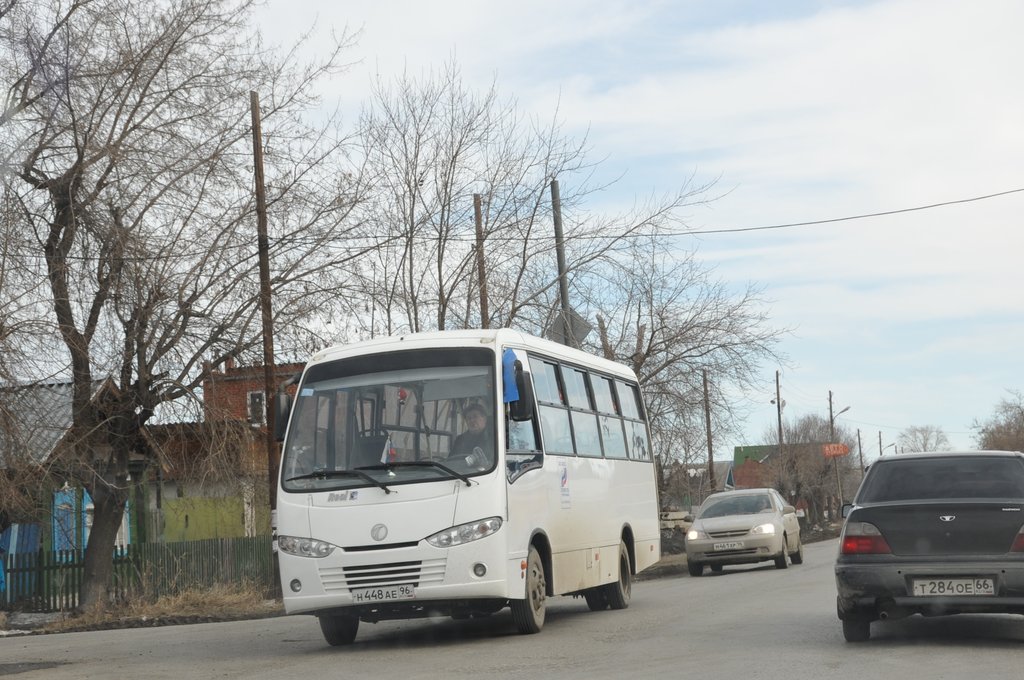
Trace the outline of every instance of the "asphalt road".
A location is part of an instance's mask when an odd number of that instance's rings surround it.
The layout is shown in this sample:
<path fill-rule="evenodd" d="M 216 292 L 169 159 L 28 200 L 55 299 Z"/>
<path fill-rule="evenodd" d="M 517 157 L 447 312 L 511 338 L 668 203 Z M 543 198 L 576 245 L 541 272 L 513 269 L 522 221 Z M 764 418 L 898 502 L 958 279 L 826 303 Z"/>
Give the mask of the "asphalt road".
<path fill-rule="evenodd" d="M 460 621 L 445 619 L 364 624 L 353 647 L 332 649 L 323 643 L 316 621 L 310 617 L 286 617 L 227 623 L 0 638 L 0 676 L 16 676 L 18 680 L 140 677 L 149 680 L 228 678 L 298 680 L 309 678 L 518 678 L 627 678 L 634 676 L 765 679 L 816 677 L 864 680 L 1024 678 L 1024 616 L 968 616 L 875 623 L 868 644 L 845 644 L 835 612 L 832 569 L 836 540 L 806 546 L 805 564 L 778 571 L 772 565 L 727 568 L 723 573 L 694 578 L 681 574 L 636 582 L 628 610 L 591 613 L 581 599 L 557 598 L 551 601 L 546 626 L 538 636 L 517 635 L 507 610 L 484 620 Z"/>

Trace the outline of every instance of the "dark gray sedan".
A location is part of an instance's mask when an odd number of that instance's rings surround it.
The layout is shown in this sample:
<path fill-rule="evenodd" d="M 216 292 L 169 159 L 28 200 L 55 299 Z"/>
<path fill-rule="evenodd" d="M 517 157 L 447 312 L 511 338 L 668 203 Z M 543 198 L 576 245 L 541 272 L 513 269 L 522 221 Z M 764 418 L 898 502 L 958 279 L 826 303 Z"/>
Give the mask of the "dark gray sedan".
<path fill-rule="evenodd" d="M 871 621 L 899 618 L 914 614 L 937 615 L 964 613 L 1024 613 L 1024 454 L 1011 451 L 918 454 L 884 457 L 870 466 L 852 505 L 843 509 L 846 516 L 835 572 L 838 591 L 837 606 L 846 640 L 852 642 L 868 640 Z"/>

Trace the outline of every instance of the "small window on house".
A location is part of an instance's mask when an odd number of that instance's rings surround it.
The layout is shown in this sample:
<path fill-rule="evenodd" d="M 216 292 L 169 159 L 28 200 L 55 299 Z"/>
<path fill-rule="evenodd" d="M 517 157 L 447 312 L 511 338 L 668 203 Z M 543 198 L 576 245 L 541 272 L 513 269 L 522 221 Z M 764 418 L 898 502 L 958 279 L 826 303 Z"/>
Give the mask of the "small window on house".
<path fill-rule="evenodd" d="M 261 391 L 250 391 L 247 396 L 248 422 L 254 426 L 260 426 L 265 424 L 265 408 L 264 393 Z"/>

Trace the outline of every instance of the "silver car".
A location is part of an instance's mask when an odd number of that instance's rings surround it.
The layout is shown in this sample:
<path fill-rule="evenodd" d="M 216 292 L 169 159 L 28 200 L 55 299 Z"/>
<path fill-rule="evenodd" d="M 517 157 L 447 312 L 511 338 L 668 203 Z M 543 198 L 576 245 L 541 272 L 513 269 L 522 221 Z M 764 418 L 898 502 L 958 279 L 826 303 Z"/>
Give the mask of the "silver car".
<path fill-rule="evenodd" d="M 774 561 L 776 568 L 785 569 L 788 565 L 787 557 L 793 564 L 802 564 L 803 551 L 799 524 L 794 507 L 786 502 L 776 490 L 768 488 L 758 488 L 721 492 L 709 496 L 701 506 L 687 535 L 686 548 L 688 571 L 691 576 L 700 576 L 706 564 L 714 571 L 721 571 L 724 565 Z"/>

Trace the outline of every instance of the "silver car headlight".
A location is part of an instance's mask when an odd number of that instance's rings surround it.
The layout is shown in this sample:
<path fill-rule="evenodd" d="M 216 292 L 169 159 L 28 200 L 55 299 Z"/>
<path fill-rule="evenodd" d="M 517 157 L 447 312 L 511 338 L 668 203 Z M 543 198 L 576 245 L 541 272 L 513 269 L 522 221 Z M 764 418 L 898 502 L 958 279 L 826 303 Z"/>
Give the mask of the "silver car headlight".
<path fill-rule="evenodd" d="M 335 546 L 326 542 L 309 538 L 303 538 L 288 536 L 277 536 L 278 549 L 285 553 L 302 557 L 319 558 L 325 557 L 331 554 L 334 550 Z"/>
<path fill-rule="evenodd" d="M 767 523 L 756 526 L 751 529 L 751 534 L 770 535 L 774 535 L 776 532 L 774 523 Z"/>
<path fill-rule="evenodd" d="M 707 539 L 709 538 L 707 534 L 701 530 L 691 528 L 686 535 L 687 540 L 696 540 Z"/>
<path fill-rule="evenodd" d="M 446 548 L 471 542 L 493 534 L 502 526 L 502 520 L 498 516 L 452 527 L 432 535 L 424 539 L 431 545 L 438 548 Z"/>

